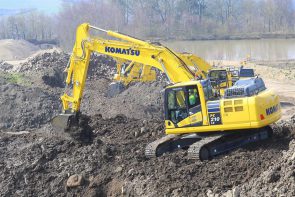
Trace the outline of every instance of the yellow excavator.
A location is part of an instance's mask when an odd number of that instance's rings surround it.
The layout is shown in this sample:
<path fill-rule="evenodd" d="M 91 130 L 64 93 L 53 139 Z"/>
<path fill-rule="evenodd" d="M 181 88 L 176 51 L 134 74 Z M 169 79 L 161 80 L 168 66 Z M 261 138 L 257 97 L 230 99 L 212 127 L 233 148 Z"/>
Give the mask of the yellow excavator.
<path fill-rule="evenodd" d="M 221 68 L 212 68 L 211 65 L 201 58 L 193 54 L 185 53 L 176 53 L 179 58 L 184 61 L 188 68 L 194 72 L 196 79 L 210 79 L 211 84 L 214 90 L 216 90 L 219 94 L 224 95 L 224 89 L 232 86 L 234 82 L 232 75 L 235 70 L 237 73 L 239 70 L 235 69 L 234 71 L 230 70 Z M 125 89 L 130 83 L 135 82 L 151 82 L 157 80 L 157 75 L 155 70 L 153 66 L 145 65 L 132 61 L 127 65 L 126 61 L 118 58 L 114 58 L 117 63 L 117 72 L 114 77 L 114 82 L 110 86 L 108 92 L 108 96 L 112 97 L 116 95 Z"/>
<path fill-rule="evenodd" d="M 123 59 L 118 58 L 113 56 L 112 54 L 107 54 L 117 61 L 117 72 L 114 76 L 114 82 L 111 83 L 108 89 L 107 95 L 110 97 L 113 97 L 123 91 L 130 83 L 137 82 L 151 82 L 157 80 L 157 75 L 156 71 L 154 67 L 133 61 L 125 61 L 129 60 L 128 56 Z M 211 65 L 201 58 L 193 54 L 185 53 L 176 53 L 177 55 L 188 67 L 191 70 L 195 73 L 195 77 L 199 79 L 204 79 L 208 77 L 209 69 L 211 73 L 215 70 L 215 71 L 221 74 L 227 71 L 225 69 L 213 70 Z M 217 91 L 222 93 L 222 89 L 232 86 L 231 80 L 229 71 L 227 72 L 226 81 L 219 80 L 218 83 L 215 81 L 216 85 L 214 88 Z M 212 81 L 215 80 L 212 76 Z"/>
<path fill-rule="evenodd" d="M 53 119 L 53 124 L 58 127 L 65 130 L 78 122 L 79 118 L 81 102 L 91 53 L 96 52 L 135 63 L 137 65 L 147 65 L 160 70 L 165 73 L 171 84 L 165 88 L 164 104 L 165 118 L 166 136 L 147 145 L 145 151 L 146 157 L 156 157 L 168 152 L 174 151 L 180 149 L 187 149 L 190 158 L 204 160 L 210 159 L 218 155 L 249 143 L 256 142 L 269 138 L 273 132 L 269 125 L 280 119 L 281 113 L 279 98 L 274 92 L 266 88 L 262 79 L 258 77 L 247 78 L 239 80 L 232 86 L 225 89 L 222 97 L 214 93 L 210 80 L 208 78 L 199 76 L 210 72 L 207 67 L 201 68 L 196 72 L 189 68 L 198 60 L 191 60 L 190 57 L 197 57 L 189 54 L 179 54 L 164 46 L 148 42 L 112 31 L 107 31 L 90 25 L 86 23 L 81 25 L 77 28 L 76 39 L 69 65 L 67 69 L 68 74 L 66 80 L 66 91 L 61 97 L 63 109 L 62 113 Z M 102 38 L 89 35 L 90 28 L 105 32 L 109 36 L 116 38 L 118 40 L 107 40 Z"/>
<path fill-rule="evenodd" d="M 127 86 L 132 82 L 149 82 L 156 81 L 156 72 L 151 66 L 140 64 L 136 62 L 130 62 L 128 65 L 125 61 L 121 62 L 120 60 L 116 60 L 117 64 L 117 72 L 114 77 L 114 80 L 121 83 L 125 86 Z"/>
<path fill-rule="evenodd" d="M 117 72 L 114 77 L 114 81 L 122 83 L 124 86 L 128 86 L 131 82 L 149 82 L 156 81 L 156 72 L 153 66 L 145 65 L 134 61 L 130 61 L 128 65 L 124 59 L 117 58 L 113 58 L 116 60 L 117 64 Z M 211 65 L 201 58 L 193 54 L 185 53 L 176 53 L 179 58 L 183 60 L 185 63 L 191 70 L 195 72 L 196 77 L 205 79 L 208 75 L 208 71 L 212 69 Z M 220 69 L 222 72 L 226 70 L 224 69 Z M 125 58 L 128 60 L 128 57 Z"/>

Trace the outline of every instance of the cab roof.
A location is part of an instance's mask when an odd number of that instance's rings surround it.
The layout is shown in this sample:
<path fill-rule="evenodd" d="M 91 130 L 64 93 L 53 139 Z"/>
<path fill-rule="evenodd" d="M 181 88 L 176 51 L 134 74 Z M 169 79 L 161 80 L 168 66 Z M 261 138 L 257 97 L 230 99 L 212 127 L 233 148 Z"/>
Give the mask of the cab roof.
<path fill-rule="evenodd" d="M 172 88 L 186 86 L 195 85 L 199 85 L 202 83 L 198 80 L 199 81 L 196 80 L 192 80 L 194 81 L 180 82 L 173 85 L 170 85 L 166 88 Z"/>

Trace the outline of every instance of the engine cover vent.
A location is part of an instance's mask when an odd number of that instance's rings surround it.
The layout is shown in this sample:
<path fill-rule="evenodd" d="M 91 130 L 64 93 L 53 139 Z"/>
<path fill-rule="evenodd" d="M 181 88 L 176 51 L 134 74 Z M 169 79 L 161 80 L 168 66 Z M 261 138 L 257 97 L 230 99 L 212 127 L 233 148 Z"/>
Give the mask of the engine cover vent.
<path fill-rule="evenodd" d="M 264 82 L 261 77 L 254 77 L 256 78 L 241 79 L 236 82 L 232 87 L 225 90 L 224 98 L 228 98 L 247 97 L 257 94 L 262 91 L 266 89 Z"/>

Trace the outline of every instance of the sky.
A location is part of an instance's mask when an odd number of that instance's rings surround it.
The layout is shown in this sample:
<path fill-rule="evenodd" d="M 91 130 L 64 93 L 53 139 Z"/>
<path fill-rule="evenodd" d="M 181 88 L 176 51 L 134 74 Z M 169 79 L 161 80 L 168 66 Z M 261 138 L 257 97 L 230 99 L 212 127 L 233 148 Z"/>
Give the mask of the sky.
<path fill-rule="evenodd" d="M 54 14 L 58 12 L 61 6 L 62 2 L 71 2 L 80 1 L 78 0 L 0 0 L 0 12 L 4 10 L 5 12 L 6 13 L 12 11 L 12 13 L 15 13 L 15 11 L 21 10 L 36 9 L 43 12 L 47 14 Z M 295 0 L 292 1 L 295 2 Z M 1 12 L 0 14 L 1 16 Z"/>
<path fill-rule="evenodd" d="M 53 14 L 57 13 L 60 8 L 62 1 L 63 0 L 0 0 L 0 9 L 9 10 L 14 10 L 33 9 L 37 9 L 47 14 Z"/>

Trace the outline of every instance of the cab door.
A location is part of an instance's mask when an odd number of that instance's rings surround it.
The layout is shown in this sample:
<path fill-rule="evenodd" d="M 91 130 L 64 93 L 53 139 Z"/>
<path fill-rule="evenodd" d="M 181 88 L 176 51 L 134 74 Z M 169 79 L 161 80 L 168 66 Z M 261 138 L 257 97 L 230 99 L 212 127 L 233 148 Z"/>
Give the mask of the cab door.
<path fill-rule="evenodd" d="M 188 114 L 187 101 L 185 89 L 182 87 L 176 87 L 178 88 L 174 88 L 166 89 L 165 94 L 165 117 L 167 124 L 166 123 L 166 128 L 170 128 L 181 127 L 190 125 L 189 119 L 188 118 Z"/>
<path fill-rule="evenodd" d="M 175 88 L 167 89 L 165 93 L 165 110 L 166 128 L 184 127 L 197 126 L 202 125 L 202 117 L 200 101 L 199 95 L 197 90 L 197 86 L 185 86 L 183 87 L 179 87 Z"/>
<path fill-rule="evenodd" d="M 197 86 L 195 85 L 191 85 L 193 86 L 187 86 L 186 88 L 188 96 L 187 102 L 188 104 L 188 113 L 190 121 L 190 126 L 201 126 L 203 122 L 202 110 L 201 105 L 200 97 Z"/>

